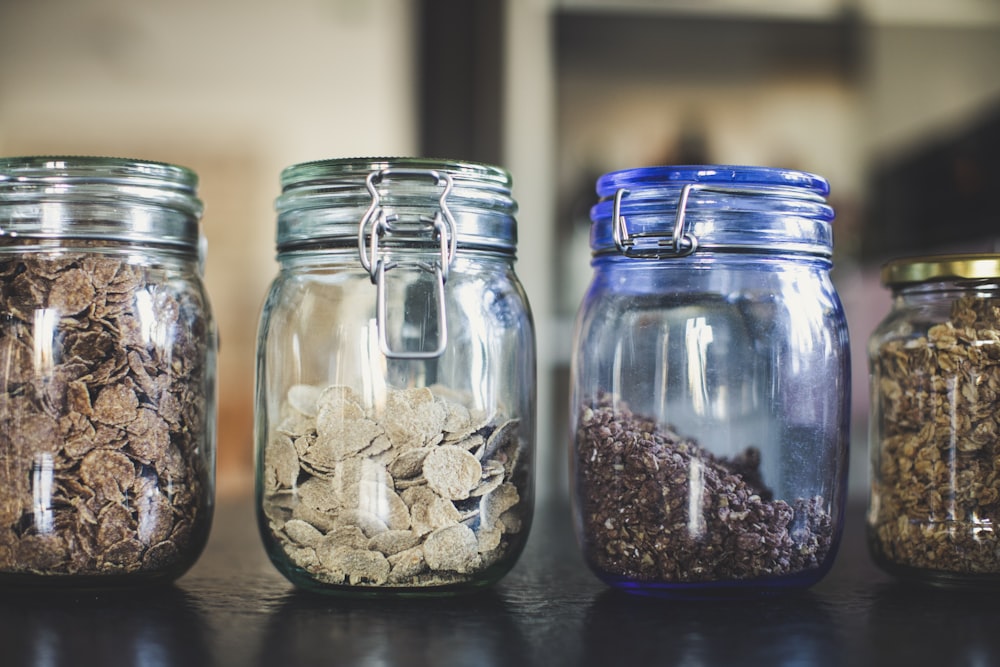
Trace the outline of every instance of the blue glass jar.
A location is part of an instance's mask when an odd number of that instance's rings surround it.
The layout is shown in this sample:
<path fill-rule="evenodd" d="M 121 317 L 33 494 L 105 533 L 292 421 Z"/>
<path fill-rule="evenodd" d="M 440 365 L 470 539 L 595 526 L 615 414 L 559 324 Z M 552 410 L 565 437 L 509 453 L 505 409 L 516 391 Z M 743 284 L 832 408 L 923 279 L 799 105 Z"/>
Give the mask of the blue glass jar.
<path fill-rule="evenodd" d="M 480 164 L 411 158 L 357 158 L 298 164 L 284 170 L 278 208 L 277 250 L 281 270 L 273 282 L 262 313 L 258 345 L 256 424 L 256 500 L 261 535 L 272 562 L 293 584 L 317 592 L 352 595 L 440 595 L 474 591 L 497 582 L 512 567 L 525 544 L 532 516 L 536 382 L 534 330 L 526 296 L 514 271 L 517 226 L 510 174 L 500 168 Z"/>
<path fill-rule="evenodd" d="M 593 278 L 577 316 L 571 376 L 571 478 L 577 536 L 588 565 L 604 582 L 628 592 L 667 596 L 802 588 L 817 582 L 831 567 L 841 532 L 846 487 L 849 423 L 849 350 L 845 314 L 830 278 L 833 210 L 825 201 L 830 188 L 823 178 L 803 172 L 758 167 L 686 166 L 639 168 L 605 174 L 596 182 L 600 201 L 592 209 Z"/>

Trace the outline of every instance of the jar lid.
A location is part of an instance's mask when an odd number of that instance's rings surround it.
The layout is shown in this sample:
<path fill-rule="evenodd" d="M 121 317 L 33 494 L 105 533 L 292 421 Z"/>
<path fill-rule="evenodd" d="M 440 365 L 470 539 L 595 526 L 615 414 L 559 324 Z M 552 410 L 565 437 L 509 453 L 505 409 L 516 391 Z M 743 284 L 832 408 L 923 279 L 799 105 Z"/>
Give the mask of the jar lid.
<path fill-rule="evenodd" d="M 699 250 L 805 253 L 827 257 L 831 255 L 833 210 L 826 202 L 830 184 L 821 176 L 801 171 L 765 167 L 721 165 L 686 165 L 636 168 L 607 173 L 598 179 L 596 190 L 601 199 L 591 210 L 592 225 L 591 244 L 594 254 L 614 253 L 643 258 L 665 258 L 689 255 Z"/>
<path fill-rule="evenodd" d="M 881 281 L 888 287 L 943 280 L 987 280 L 1000 278 L 1000 254 L 976 253 L 916 257 L 893 260 L 884 265 L 881 272 Z"/>
<path fill-rule="evenodd" d="M 496 166 L 460 161 L 404 157 L 364 157 L 323 160 L 298 164 L 286 168 L 281 175 L 282 193 L 275 202 L 278 218 L 276 243 L 280 252 L 319 246 L 347 247 L 357 245 L 361 223 L 384 213 L 384 220 L 392 220 L 388 244 L 404 239 L 411 243 L 421 228 L 426 228 L 428 220 L 445 213 L 454 226 L 457 247 L 513 252 L 516 246 L 516 203 L 511 195 L 512 178 L 507 171 Z"/>
<path fill-rule="evenodd" d="M 119 158 L 84 156 L 30 156 L 0 158 L 0 238 L 104 240 L 176 247 L 197 252 L 200 240 L 199 220 L 204 206 L 196 195 L 198 177 L 190 169 L 166 163 Z"/>

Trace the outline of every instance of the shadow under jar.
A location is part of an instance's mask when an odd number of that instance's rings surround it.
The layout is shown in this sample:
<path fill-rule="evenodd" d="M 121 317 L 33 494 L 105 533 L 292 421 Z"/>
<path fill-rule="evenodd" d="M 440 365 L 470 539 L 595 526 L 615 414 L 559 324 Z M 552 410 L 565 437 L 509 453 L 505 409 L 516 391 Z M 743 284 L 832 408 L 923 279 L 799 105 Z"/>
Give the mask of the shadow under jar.
<path fill-rule="evenodd" d="M 845 494 L 849 408 L 849 355 L 847 330 L 840 301 L 830 280 L 833 210 L 826 204 L 827 182 L 808 173 L 756 167 L 686 166 L 640 168 L 606 174 L 596 182 L 600 201 L 592 210 L 593 279 L 578 312 L 571 372 L 570 459 L 576 531 L 588 566 L 606 583 L 627 592 L 663 596 L 713 595 L 807 587 L 822 578 L 832 563 L 841 532 Z"/>
<path fill-rule="evenodd" d="M 471 163 L 404 158 L 360 159 L 308 162 L 284 170 L 279 200 L 277 242 L 280 269 L 264 305 L 259 333 L 256 412 L 256 504 L 261 535 L 272 562 L 292 583 L 309 590 L 350 595 L 416 595 L 460 593 L 491 585 L 511 569 L 524 546 L 532 516 L 535 415 L 535 349 L 533 324 L 524 293 L 514 271 L 516 231 L 510 176 L 503 169 Z"/>
<path fill-rule="evenodd" d="M 193 565 L 207 541 L 214 503 L 216 330 L 201 279 L 200 202 L 196 197 L 196 174 L 169 164 L 91 157 L 0 158 L 0 413 L 0 584 L 106 587 L 172 581 Z"/>
<path fill-rule="evenodd" d="M 868 541 L 874 559 L 884 570 L 903 578 L 926 583 L 977 587 L 1000 584 L 1000 541 L 996 534 L 1000 511 L 1000 254 L 922 256 L 895 260 L 883 267 L 882 282 L 893 290 L 892 309 L 869 339 L 872 409 L 870 426 L 871 482 L 868 517 Z"/>

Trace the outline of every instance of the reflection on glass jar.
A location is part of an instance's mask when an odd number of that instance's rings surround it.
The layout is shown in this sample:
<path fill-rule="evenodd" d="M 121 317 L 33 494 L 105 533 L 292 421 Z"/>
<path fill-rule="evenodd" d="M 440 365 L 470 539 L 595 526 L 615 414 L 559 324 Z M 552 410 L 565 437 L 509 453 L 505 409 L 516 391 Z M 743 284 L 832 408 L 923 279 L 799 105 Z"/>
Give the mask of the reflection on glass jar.
<path fill-rule="evenodd" d="M 872 379 L 871 462 L 871 492 L 868 519 L 869 545 L 877 563 L 891 573 L 929 583 L 984 585 L 1000 583 L 1000 544 L 995 533 L 1000 516 L 1000 478 L 997 467 L 1000 405 L 1000 255 L 952 255 L 894 260 L 883 268 L 883 282 L 893 290 L 893 308 L 873 334 L 869 346 Z"/>
<path fill-rule="evenodd" d="M 509 174 L 483 165 L 410 159 L 368 160 L 329 160 L 294 166 L 283 172 L 277 243 L 281 268 L 265 303 L 259 336 L 257 390 L 257 505 L 262 537 L 273 562 L 294 584 L 326 592 L 455 592 L 490 585 L 511 568 L 524 545 L 532 514 L 535 411 L 535 366 L 533 326 L 525 297 L 513 269 L 516 232 Z"/>
<path fill-rule="evenodd" d="M 841 305 L 829 278 L 832 210 L 826 205 L 827 182 L 807 173 L 749 167 L 661 167 L 609 173 L 597 181 L 601 201 L 592 210 L 593 279 L 578 314 L 572 369 L 571 462 L 577 532 L 588 564 L 605 582 L 631 592 L 666 595 L 694 591 L 803 587 L 818 581 L 831 565 L 841 528 L 846 477 L 849 384 L 847 332 Z"/>
<path fill-rule="evenodd" d="M 9 583 L 102 586 L 174 579 L 192 565 L 206 542 L 213 507 L 216 331 L 201 280 L 199 217 L 202 205 L 195 197 L 196 176 L 190 171 L 170 165 L 101 158 L 45 158 L 0 159 L 0 300 L 0 452 L 0 580 Z"/>

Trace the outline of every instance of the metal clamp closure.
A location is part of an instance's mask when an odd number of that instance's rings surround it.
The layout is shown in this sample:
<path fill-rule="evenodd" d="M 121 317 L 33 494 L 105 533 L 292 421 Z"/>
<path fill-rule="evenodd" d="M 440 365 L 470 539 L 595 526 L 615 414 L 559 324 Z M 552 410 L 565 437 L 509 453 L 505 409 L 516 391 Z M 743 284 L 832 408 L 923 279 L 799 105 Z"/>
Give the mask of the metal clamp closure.
<path fill-rule="evenodd" d="M 761 188 L 724 186 L 698 183 L 689 183 L 682 186 L 677 203 L 672 232 L 650 231 L 630 233 L 625 216 L 621 213 L 621 203 L 628 190 L 623 188 L 618 189 L 614 196 L 612 226 L 613 239 L 618 251 L 627 257 L 644 258 L 675 258 L 687 256 L 701 248 L 723 249 L 729 246 L 709 243 L 703 245 L 694 234 L 686 230 L 686 218 L 689 199 L 691 191 L 709 192 L 733 195 L 758 196 L 762 194 Z M 656 243 L 637 244 L 639 239 L 654 239 Z"/>
<path fill-rule="evenodd" d="M 447 346 L 446 306 L 444 286 L 457 249 L 456 223 L 446 201 L 453 187 L 451 175 L 433 170 L 397 168 L 386 168 L 370 173 L 366 179 L 366 187 L 373 200 L 360 221 L 358 231 L 358 249 L 360 261 L 376 287 L 376 321 L 381 352 L 389 359 L 432 359 L 442 356 Z M 393 225 L 399 218 L 397 214 L 386 215 L 376 186 L 388 176 L 397 176 L 432 179 L 435 185 L 443 185 L 438 202 L 438 209 L 433 216 L 420 216 L 419 221 L 429 224 L 430 237 L 438 241 L 440 257 L 434 262 L 418 261 L 407 264 L 434 274 L 437 311 L 437 347 L 432 350 L 394 350 L 390 347 L 387 326 L 388 317 L 386 279 L 387 272 L 404 264 L 398 261 L 389 262 L 379 253 L 380 240 L 394 231 Z"/>
<path fill-rule="evenodd" d="M 698 240 L 693 234 L 684 231 L 686 210 L 689 194 L 692 189 L 708 189 L 696 184 L 685 184 L 682 189 L 679 198 L 672 232 L 668 234 L 653 231 L 630 234 L 625 216 L 621 214 L 621 200 L 629 191 L 621 187 L 615 192 L 613 207 L 613 238 L 618 251 L 627 257 L 646 258 L 660 258 L 683 257 L 691 254 L 698 249 Z M 636 239 L 658 239 L 656 245 L 636 246 Z"/>

